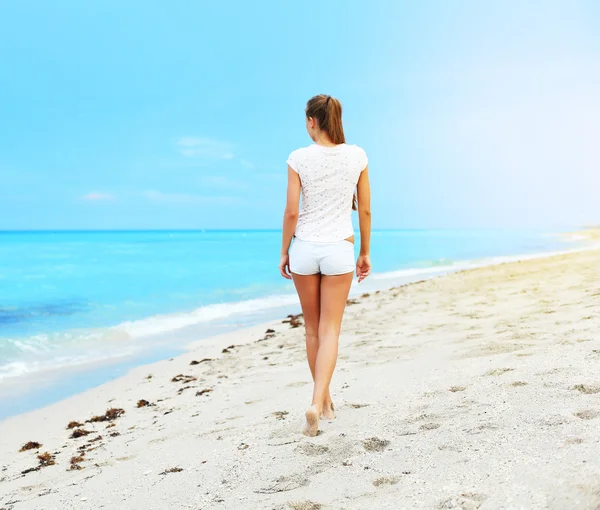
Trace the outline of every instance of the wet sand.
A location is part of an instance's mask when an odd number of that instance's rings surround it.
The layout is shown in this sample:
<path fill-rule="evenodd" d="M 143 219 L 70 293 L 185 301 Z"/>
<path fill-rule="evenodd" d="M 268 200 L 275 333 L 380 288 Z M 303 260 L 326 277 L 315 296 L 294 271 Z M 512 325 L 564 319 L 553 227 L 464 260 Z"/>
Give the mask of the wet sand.
<path fill-rule="evenodd" d="M 311 378 L 305 358 L 301 318 L 240 331 L 198 343 L 191 351 L 174 359 L 136 368 L 124 377 L 58 403 L 0 422 L 0 509 L 301 509 L 428 508 L 495 509 L 505 508 L 600 509 L 600 251 L 587 251 L 465 271 L 361 297 L 348 308 L 340 343 L 340 357 L 332 385 L 337 419 L 320 423 L 320 433 L 314 438 L 303 437 L 304 414 L 311 400 Z M 22 452 L 18 450 L 30 441 L 42 444 Z"/>

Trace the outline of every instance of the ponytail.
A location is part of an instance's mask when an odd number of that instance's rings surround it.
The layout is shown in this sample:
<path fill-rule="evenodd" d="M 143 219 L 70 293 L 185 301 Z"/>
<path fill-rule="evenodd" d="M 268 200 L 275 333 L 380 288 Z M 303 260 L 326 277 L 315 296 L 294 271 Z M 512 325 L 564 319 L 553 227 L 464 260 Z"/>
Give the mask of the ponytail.
<path fill-rule="evenodd" d="M 341 144 L 345 143 L 345 138 L 342 121 L 342 107 L 340 102 L 335 98 L 329 96 L 326 102 L 326 124 L 320 128 L 327 132 L 327 133 L 334 144 Z"/>

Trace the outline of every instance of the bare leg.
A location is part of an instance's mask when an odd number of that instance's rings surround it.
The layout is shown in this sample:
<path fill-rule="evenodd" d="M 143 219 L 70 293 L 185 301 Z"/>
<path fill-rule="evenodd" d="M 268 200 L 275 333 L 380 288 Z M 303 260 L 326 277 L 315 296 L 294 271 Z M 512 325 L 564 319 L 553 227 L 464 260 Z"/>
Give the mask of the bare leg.
<path fill-rule="evenodd" d="M 319 339 L 318 335 L 321 303 L 320 301 L 321 279 L 321 274 L 311 275 L 301 275 L 293 274 L 293 279 L 300 299 L 305 325 L 307 358 L 312 377 L 314 382 L 316 360 L 319 347 Z M 329 419 L 333 418 L 332 405 L 331 397 L 328 389 L 323 406 L 323 416 Z"/>
<path fill-rule="evenodd" d="M 318 333 L 319 345 L 315 366 L 315 381 L 312 406 L 306 414 L 307 420 L 307 435 L 315 435 L 317 430 L 312 426 L 312 418 L 316 412 L 319 417 L 323 412 L 323 408 L 329 394 L 329 387 L 337 360 L 339 335 L 345 307 L 353 277 L 353 272 L 344 275 L 334 276 L 322 276 L 321 281 L 320 304 L 320 316 Z"/>

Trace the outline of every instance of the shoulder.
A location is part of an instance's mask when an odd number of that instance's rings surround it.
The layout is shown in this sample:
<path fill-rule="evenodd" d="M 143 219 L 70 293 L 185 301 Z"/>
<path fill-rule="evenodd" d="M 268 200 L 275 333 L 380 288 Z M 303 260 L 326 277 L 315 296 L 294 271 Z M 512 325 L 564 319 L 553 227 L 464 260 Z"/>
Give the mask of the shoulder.
<path fill-rule="evenodd" d="M 306 153 L 308 149 L 308 147 L 302 147 L 292 151 L 289 156 L 289 158 L 298 158 L 303 157 Z"/>
<path fill-rule="evenodd" d="M 361 165 L 361 170 L 368 165 L 368 158 L 365 150 L 361 147 L 357 145 L 347 144 L 346 146 L 347 150 L 357 161 Z"/>
<path fill-rule="evenodd" d="M 366 155 L 366 151 L 361 147 L 357 145 L 351 144 L 346 144 L 345 146 L 348 151 L 353 154 L 360 155 Z"/>
<path fill-rule="evenodd" d="M 287 163 L 293 170 L 297 171 L 299 166 L 306 158 L 308 152 L 310 148 L 308 147 L 303 147 L 292 151 L 289 155 L 287 159 Z"/>

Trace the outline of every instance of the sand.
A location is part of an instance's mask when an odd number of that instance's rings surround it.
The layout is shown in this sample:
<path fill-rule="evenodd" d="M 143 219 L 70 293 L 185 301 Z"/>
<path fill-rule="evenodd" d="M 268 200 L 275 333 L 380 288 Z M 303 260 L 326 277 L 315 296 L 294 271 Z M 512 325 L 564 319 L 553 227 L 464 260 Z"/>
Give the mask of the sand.
<path fill-rule="evenodd" d="M 371 509 L 509 509 L 600 509 L 600 251 L 590 251 L 469 270 L 365 296 L 348 308 L 341 339 L 340 357 L 332 387 L 337 419 L 321 422 L 319 436 L 303 437 L 304 414 L 311 400 L 311 382 L 303 345 L 303 329 L 280 321 L 201 342 L 183 356 L 135 369 L 124 377 L 45 408 L 0 422 L 0 508 L 5 509 Z M 103 415 L 110 408 L 116 409 L 112 420 L 84 423 L 95 415 Z M 18 452 L 28 440 L 42 443 L 41 448 Z M 70 438 L 74 429 L 91 432 L 79 438 Z M 73 429 L 65 428 L 74 419 L 84 424 Z M 137 407 L 142 398 L 149 404 Z"/>

